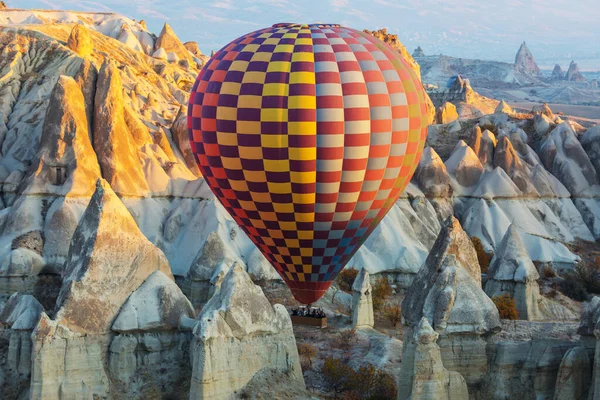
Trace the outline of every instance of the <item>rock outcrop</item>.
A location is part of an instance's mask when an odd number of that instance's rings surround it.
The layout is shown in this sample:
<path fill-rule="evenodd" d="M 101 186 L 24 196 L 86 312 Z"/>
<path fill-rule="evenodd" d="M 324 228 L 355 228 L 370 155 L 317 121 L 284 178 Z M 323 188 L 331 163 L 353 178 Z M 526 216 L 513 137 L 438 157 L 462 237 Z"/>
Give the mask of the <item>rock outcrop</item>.
<path fill-rule="evenodd" d="M 471 187 L 477 184 L 480 180 L 484 171 L 483 165 L 478 157 L 471 147 L 467 146 L 465 142 L 461 140 L 457 144 L 451 155 L 445 163 L 446 168 L 449 174 L 454 177 L 459 185 L 463 187 Z"/>
<path fill-rule="evenodd" d="M 586 79 L 582 74 L 579 69 L 578 64 L 573 61 L 572 61 L 566 74 L 565 79 L 566 80 L 572 82 L 584 82 L 587 80 Z"/>
<path fill-rule="evenodd" d="M 198 43 L 193 41 L 190 41 L 183 43 L 184 47 L 192 54 L 196 57 L 200 57 L 204 55 L 199 48 Z"/>
<path fill-rule="evenodd" d="M 481 288 L 481 272 L 473 244 L 454 217 L 450 217 L 446 220 L 438 238 L 424 264 L 408 289 L 402 304 L 403 323 L 410 328 L 416 327 L 424 316 L 440 336 L 438 341 L 444 365 L 448 369 L 459 372 L 469 384 L 477 385 L 482 382 L 487 372 L 487 359 L 486 350 L 488 337 L 500 331 L 500 321 L 497 308 Z"/>
<path fill-rule="evenodd" d="M 90 334 L 108 333 L 123 303 L 154 271 L 160 271 L 172 278 L 168 262 L 162 251 L 147 240 L 128 211 L 106 182 L 98 179 L 95 192 L 73 236 L 68 257 L 66 261 L 62 288 L 59 296 L 55 321 L 75 332 Z"/>
<path fill-rule="evenodd" d="M 481 162 L 482 166 L 488 166 L 492 164 L 495 147 L 497 143 L 495 135 L 489 130 L 482 131 L 480 127 L 476 126 L 473 130 L 469 139 L 468 144 L 473 150 Z"/>
<path fill-rule="evenodd" d="M 583 347 L 576 347 L 569 350 L 563 358 L 559 367 L 553 400 L 574 399 L 591 399 L 594 397 L 588 397 L 592 378 L 592 364 L 590 361 L 590 355 L 587 349 Z"/>
<path fill-rule="evenodd" d="M 189 51 L 182 43 L 177 36 L 168 23 L 165 23 L 155 43 L 155 51 L 161 48 L 167 53 L 173 53 L 180 59 L 184 60 L 193 61 Z"/>
<path fill-rule="evenodd" d="M 142 285 L 130 296 L 119 312 L 111 328 L 114 331 L 122 333 L 130 332 L 168 330 L 178 330 L 181 317 L 194 318 L 194 311 L 192 305 L 175 283 L 172 278 L 160 271 L 156 271 L 146 279 Z"/>
<path fill-rule="evenodd" d="M 372 290 L 370 282 L 369 273 L 364 268 L 361 269 L 354 282 L 352 288 L 353 295 L 352 302 L 352 323 L 354 327 L 368 327 L 372 328 L 374 324 Z"/>
<path fill-rule="evenodd" d="M 43 125 L 38 153 L 29 175 L 25 180 L 26 188 L 24 192 L 28 194 L 56 194 L 76 196 L 91 196 L 95 189 L 94 184 L 101 175 L 99 165 L 90 140 L 84 97 L 78 85 L 71 77 L 61 76 L 58 80 L 52 92 Z"/>
<path fill-rule="evenodd" d="M 458 120 L 459 116 L 455 105 L 446 101 L 442 106 L 438 109 L 436 119 L 438 124 L 448 124 L 454 121 Z"/>
<path fill-rule="evenodd" d="M 255 377 L 269 371 L 270 379 L 277 377 L 284 377 L 304 386 L 303 378 L 290 317 L 286 309 L 281 305 L 271 305 L 259 287 L 253 284 L 250 278 L 240 265 L 236 265 L 228 272 L 220 287 L 202 310 L 198 322 L 194 328 L 194 338 L 192 344 L 192 357 L 193 369 L 190 393 L 190 399 L 228 398 L 241 389 Z"/>
<path fill-rule="evenodd" d="M 515 68 L 517 71 L 537 76 L 540 74 L 540 69 L 536 63 L 533 55 L 528 48 L 525 42 L 523 42 L 516 56 L 515 61 Z"/>
<path fill-rule="evenodd" d="M 425 54 L 423 50 L 419 45 L 416 50 L 413 52 L 412 57 L 425 57 Z"/>
<path fill-rule="evenodd" d="M 67 42 L 67 46 L 74 52 L 82 57 L 86 57 L 90 56 L 93 51 L 93 45 L 88 29 L 84 26 L 79 24 L 75 24 L 71 32 Z"/>
<path fill-rule="evenodd" d="M 509 115 L 514 114 L 514 110 L 507 104 L 505 100 L 502 100 L 498 105 L 495 110 L 495 113 L 507 114 Z"/>
<path fill-rule="evenodd" d="M 413 335 L 408 339 L 406 334 L 405 344 L 403 352 L 403 358 L 398 390 L 398 400 L 428 400 L 432 399 L 449 400 L 468 399 L 469 395 L 467 385 L 462 375 L 454 371 L 449 371 L 444 367 L 439 347 L 436 342 L 439 336 L 432 328 L 427 318 L 423 317 L 414 330 L 408 330 Z"/>
<path fill-rule="evenodd" d="M 180 317 L 190 317 L 192 313 L 191 306 L 174 283 L 167 260 L 163 253 L 142 234 L 130 213 L 105 181 L 98 180 L 95 191 L 73 235 L 63 274 L 63 281 L 53 319 L 43 313 L 33 333 L 33 348 L 31 390 L 31 399 L 60 399 L 77 397 L 85 392 L 87 396 L 107 397 L 113 388 L 108 373 L 112 373 L 114 380 L 120 377 L 106 368 L 114 331 L 125 332 L 172 331 L 177 328 Z M 149 364 L 159 368 L 159 362 Z M 181 352 L 176 357 L 184 356 Z"/>
<path fill-rule="evenodd" d="M 507 231 L 489 266 L 485 289 L 489 297 L 500 296 L 507 292 L 514 299 L 519 319 L 528 320 L 539 320 L 544 319 L 539 306 L 541 299 L 538 282 L 539 274 L 535 266 L 529 257 L 522 241 L 514 225 L 511 225 Z"/>
<path fill-rule="evenodd" d="M 103 178 L 107 180 L 116 193 L 143 196 L 147 194 L 149 190 L 146 180 L 142 171 L 137 150 L 133 144 L 133 140 L 125 122 L 124 111 L 124 105 L 120 72 L 112 62 L 108 61 L 101 66 L 98 78 L 95 100 L 93 146 L 98 156 Z"/>
<path fill-rule="evenodd" d="M 556 64 L 554 68 L 551 76 L 551 80 L 554 81 L 558 81 L 565 80 L 565 73 L 559 64 Z"/>

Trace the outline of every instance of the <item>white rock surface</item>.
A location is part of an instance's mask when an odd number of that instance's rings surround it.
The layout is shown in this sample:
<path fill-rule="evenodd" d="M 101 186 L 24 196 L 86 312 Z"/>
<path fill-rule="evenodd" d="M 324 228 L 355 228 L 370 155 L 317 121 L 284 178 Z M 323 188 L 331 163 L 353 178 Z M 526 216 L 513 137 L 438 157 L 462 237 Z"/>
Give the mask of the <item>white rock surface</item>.
<path fill-rule="evenodd" d="M 128 299 L 121 309 L 111 328 L 113 331 L 122 332 L 172 330 L 176 330 L 182 317 L 192 318 L 195 314 L 192 305 L 172 279 L 159 270 L 150 275 L 144 282 Z"/>
<path fill-rule="evenodd" d="M 373 328 L 374 322 L 372 292 L 369 275 L 365 269 L 359 270 L 359 272 L 352 286 L 353 297 L 352 302 L 352 325 L 357 328 L 362 327 L 368 327 Z"/>
<path fill-rule="evenodd" d="M 449 371 L 444 367 L 439 347 L 436 342 L 439 336 L 432 328 L 427 318 L 423 317 L 419 323 L 414 329 L 409 329 L 407 333 L 412 334 L 407 340 L 408 344 L 404 345 L 403 359 L 398 390 L 398 400 L 427 400 L 438 399 L 442 400 L 469 399 L 467 384 L 459 372 Z"/>
<path fill-rule="evenodd" d="M 303 379 L 290 318 L 286 309 L 280 305 L 271 306 L 259 287 L 253 284 L 250 278 L 240 265 L 236 265 L 229 271 L 220 288 L 207 303 L 199 316 L 199 321 L 194 329 L 194 338 L 192 344 L 193 368 L 190 399 L 219 398 L 228 398 L 236 391 L 242 388 L 256 375 L 267 368 L 275 374 L 284 374 L 303 385 Z"/>

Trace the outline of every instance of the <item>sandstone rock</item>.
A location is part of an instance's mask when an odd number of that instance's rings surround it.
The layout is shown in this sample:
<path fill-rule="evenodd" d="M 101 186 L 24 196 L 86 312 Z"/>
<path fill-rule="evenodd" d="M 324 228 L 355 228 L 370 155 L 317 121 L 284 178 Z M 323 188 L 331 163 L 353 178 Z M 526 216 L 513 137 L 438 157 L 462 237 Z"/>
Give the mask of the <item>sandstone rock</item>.
<path fill-rule="evenodd" d="M 194 314 L 193 307 L 173 280 L 160 271 L 156 271 L 151 275 L 144 282 L 129 298 L 120 311 L 111 329 L 118 332 L 173 330 L 178 328 L 181 317 L 193 318 Z"/>
<path fill-rule="evenodd" d="M 42 305 L 32 296 L 18 293 L 14 293 L 6 302 L 0 312 L 0 323 L 6 327 L 15 330 L 33 330 L 35 327 L 43 311 L 44 311 Z"/>
<path fill-rule="evenodd" d="M 112 62 L 108 61 L 103 64 L 99 74 L 95 99 L 94 127 L 93 144 L 102 170 L 102 174 L 116 193 L 143 196 L 147 194 L 149 190 L 141 168 L 138 155 L 124 119 L 122 85 L 120 72 Z"/>
<path fill-rule="evenodd" d="M 94 183 L 100 176 L 100 167 L 90 141 L 84 98 L 80 89 L 75 81 L 71 77 L 61 76 L 52 91 L 43 126 L 38 153 L 26 182 L 25 194 L 42 194 L 46 193 L 79 196 L 90 196 L 94 190 Z"/>
<path fill-rule="evenodd" d="M 31 337 L 33 341 L 31 364 L 31 375 L 30 400 L 56 400 L 86 398 L 108 398 L 110 393 L 110 381 L 105 370 L 105 366 L 110 340 L 110 335 L 99 335 L 77 334 L 51 320 L 46 314 L 42 313 L 41 317 Z M 85 317 L 91 317 L 85 310 Z"/>
<path fill-rule="evenodd" d="M 568 351 L 563 358 L 560 365 L 556 382 L 553 400 L 571 399 L 586 399 L 589 391 L 592 375 L 592 367 L 587 349 L 583 347 L 576 347 Z"/>
<path fill-rule="evenodd" d="M 144 52 L 144 48 L 137 37 L 132 31 L 128 24 L 123 24 L 121 28 L 121 32 L 117 38 L 117 40 L 121 42 L 133 50 L 141 52 Z"/>
<path fill-rule="evenodd" d="M 597 184 L 597 177 L 594 167 L 570 125 L 566 123 L 562 123 L 555 128 L 543 143 L 540 149 L 540 158 L 546 169 L 554 175 L 569 191 L 573 195 L 581 195 L 587 193 L 591 187 Z"/>
<path fill-rule="evenodd" d="M 576 64 L 573 60 L 570 64 L 568 71 L 567 71 L 565 79 L 568 81 L 575 82 L 585 82 L 586 78 L 583 76 L 579 70 L 577 63 Z"/>
<path fill-rule="evenodd" d="M 410 286 L 402 303 L 403 323 L 409 327 L 415 327 L 423 317 L 427 318 L 440 337 L 438 341 L 444 365 L 449 369 L 459 372 L 465 379 L 469 385 L 477 385 L 483 382 L 487 372 L 487 340 L 491 335 L 500 331 L 501 327 L 498 312 L 494 304 L 481 288 L 479 264 L 471 241 L 454 218 L 450 217 L 445 223 L 440 234 L 427 259 Z"/>
<path fill-rule="evenodd" d="M 67 46 L 73 51 L 82 57 L 86 57 L 90 56 L 93 51 L 93 43 L 90 36 L 89 32 L 85 26 L 79 24 L 75 24 L 71 32 L 67 42 Z"/>
<path fill-rule="evenodd" d="M 470 331 L 482 333 L 497 330 L 499 323 L 497 311 L 494 305 L 481 289 L 481 273 L 476 253 L 471 240 L 462 229 L 459 222 L 454 217 L 450 217 L 445 221 L 438 238 L 408 291 L 402 304 L 403 314 L 408 326 L 416 325 L 422 316 L 426 316 L 432 323 L 435 330 L 449 332 Z M 469 316 L 467 310 L 456 308 L 461 305 L 467 308 L 478 307 L 477 312 Z"/>
<path fill-rule="evenodd" d="M 491 165 L 493 158 L 495 147 L 497 143 L 495 135 L 490 131 L 486 129 L 486 130 L 482 132 L 480 127 L 476 126 L 473 130 L 469 139 L 468 143 L 478 157 L 483 167 L 484 166 Z"/>
<path fill-rule="evenodd" d="M 352 286 L 353 295 L 352 304 L 352 323 L 354 327 L 368 327 L 372 328 L 374 324 L 372 292 L 369 275 L 365 268 L 361 269 Z"/>
<path fill-rule="evenodd" d="M 177 36 L 169 25 L 170 24 L 165 23 L 155 43 L 155 50 L 163 48 L 165 52 L 169 53 L 173 53 L 180 59 L 186 59 L 192 62 L 192 58 L 189 52 L 185 46 L 181 42 Z"/>
<path fill-rule="evenodd" d="M 454 121 L 458 120 L 459 116 L 455 105 L 446 101 L 442 106 L 438 109 L 436 119 L 438 124 L 448 124 Z"/>
<path fill-rule="evenodd" d="M 227 398 L 243 387 L 256 375 L 269 368 L 274 376 L 283 374 L 304 386 L 302 373 L 290 318 L 286 309 L 280 305 L 271 306 L 260 288 L 252 283 L 250 278 L 240 265 L 236 265 L 229 271 L 220 288 L 205 306 L 199 316 L 199 321 L 194 329 L 194 337 L 192 345 L 193 356 L 193 369 L 190 393 L 190 399 L 217 398 Z"/>
<path fill-rule="evenodd" d="M 445 165 L 449 174 L 454 176 L 459 184 L 465 187 L 471 187 L 478 183 L 484 171 L 483 167 L 478 157 L 471 148 L 465 142 L 461 140 L 457 144 L 449 159 L 445 163 Z"/>
<path fill-rule="evenodd" d="M 585 132 L 581 137 L 581 142 L 582 146 L 586 152 L 596 171 L 596 175 L 600 177 L 600 125 L 596 125 Z"/>
<path fill-rule="evenodd" d="M 519 235 L 514 225 L 511 225 L 507 231 L 490 264 L 485 289 L 489 297 L 499 296 L 507 292 L 514 299 L 519 318 L 525 320 L 538 320 L 543 319 L 539 306 L 541 299 L 538 282 L 539 273 L 531 260 Z"/>
<path fill-rule="evenodd" d="M 533 107 L 532 112 L 535 114 L 542 114 L 553 120 L 555 119 L 555 116 L 547 103 L 543 103 L 542 105 L 537 105 Z"/>
<path fill-rule="evenodd" d="M 167 52 L 162 48 L 158 48 L 153 52 L 152 57 L 160 60 L 167 61 L 167 56 L 168 58 Z"/>
<path fill-rule="evenodd" d="M 507 114 L 509 115 L 514 114 L 514 111 L 503 99 L 498 105 L 495 110 L 495 113 Z"/>
<path fill-rule="evenodd" d="M 495 149 L 493 166 L 502 168 L 512 180 L 523 194 L 537 196 L 538 194 L 531 180 L 529 168 L 523 163 L 513 147 L 511 142 L 507 136 L 503 136 L 499 138 L 498 143 Z"/>
<path fill-rule="evenodd" d="M 3 10 L 7 8 L 7 6 L 5 2 L 4 1 L 0 1 L 0 10 Z"/>
<path fill-rule="evenodd" d="M 449 175 L 443 162 L 439 156 L 432 147 L 425 147 L 417 168 L 415 172 L 414 178 L 420 188 L 427 197 L 447 197 L 451 196 L 452 192 Z"/>
<path fill-rule="evenodd" d="M 364 30 L 364 32 L 372 35 L 378 39 L 389 45 L 393 48 L 398 51 L 411 67 L 412 69 L 417 75 L 419 79 L 421 78 L 420 69 L 419 65 L 413 58 L 398 38 L 398 35 L 392 34 L 388 34 L 386 28 L 375 31 Z"/>
<path fill-rule="evenodd" d="M 197 42 L 192 41 L 188 41 L 183 44 L 186 49 L 192 54 L 196 57 L 200 57 L 204 55 L 199 48 Z"/>
<path fill-rule="evenodd" d="M 436 343 L 439 336 L 432 328 L 427 318 L 423 317 L 413 331 L 409 329 L 409 333 L 414 333 L 407 340 L 408 344 L 404 346 L 402 365 L 397 400 L 423 400 L 438 399 L 443 400 L 468 399 L 469 395 L 466 382 L 460 373 L 446 370 L 443 364 L 440 349 Z"/>
<path fill-rule="evenodd" d="M 123 204 L 105 181 L 99 180 L 94 194 L 74 233 L 69 254 L 65 263 L 63 283 L 57 303 L 57 310 L 55 321 L 75 332 L 90 334 L 108 333 L 121 307 L 132 293 L 155 271 L 160 271 L 172 278 L 169 265 L 163 253 L 146 239 Z"/>
<path fill-rule="evenodd" d="M 31 250 L 24 248 L 18 248 L 11 251 L 9 257 L 5 258 L 0 266 L 0 276 L 7 277 L 22 277 L 37 276 L 41 271 L 45 265 L 45 260 L 37 253 Z"/>
<path fill-rule="evenodd" d="M 565 72 L 564 72 L 559 64 L 556 64 L 554 68 L 551 76 L 551 80 L 554 81 L 560 81 L 565 79 Z"/>
<path fill-rule="evenodd" d="M 187 113 L 185 107 L 181 107 L 177 116 L 171 128 L 171 133 L 176 144 L 184 158 L 186 165 L 195 176 L 200 177 L 201 174 L 190 144 L 187 120 Z"/>
<path fill-rule="evenodd" d="M 528 48 L 525 42 L 523 42 L 516 56 L 515 61 L 515 69 L 518 71 L 534 75 L 536 76 L 540 74 L 540 70 L 536 63 L 533 55 Z"/>
<path fill-rule="evenodd" d="M 425 55 L 423 50 L 420 46 L 413 52 L 412 56 L 415 57 L 425 57 Z"/>
<path fill-rule="evenodd" d="M 85 103 L 85 107 L 88 125 L 88 130 L 91 142 L 92 138 L 94 107 L 95 96 L 98 73 L 96 66 L 87 58 L 82 60 L 81 66 L 73 78 L 79 87 L 83 95 Z"/>

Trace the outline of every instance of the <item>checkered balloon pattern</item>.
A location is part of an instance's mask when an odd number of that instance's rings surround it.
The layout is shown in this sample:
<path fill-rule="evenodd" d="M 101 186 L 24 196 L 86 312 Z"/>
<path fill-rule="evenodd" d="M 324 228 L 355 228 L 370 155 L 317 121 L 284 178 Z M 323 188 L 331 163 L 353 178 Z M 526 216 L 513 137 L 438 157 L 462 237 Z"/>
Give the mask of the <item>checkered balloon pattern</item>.
<path fill-rule="evenodd" d="M 319 299 L 395 202 L 408 183 L 420 159 L 427 134 L 427 113 L 426 96 L 418 77 L 398 52 L 369 34 L 337 25 L 278 24 L 243 36 L 218 51 L 202 69 L 193 87 L 188 108 L 188 124 L 192 148 L 204 178 L 218 199 L 283 278 L 298 301 L 308 305 Z"/>

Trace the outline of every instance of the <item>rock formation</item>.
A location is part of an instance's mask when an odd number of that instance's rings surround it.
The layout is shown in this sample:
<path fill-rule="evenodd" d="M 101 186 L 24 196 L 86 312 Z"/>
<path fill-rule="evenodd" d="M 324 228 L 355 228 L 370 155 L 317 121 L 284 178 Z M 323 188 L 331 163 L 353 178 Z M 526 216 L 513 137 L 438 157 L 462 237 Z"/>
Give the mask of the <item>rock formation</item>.
<path fill-rule="evenodd" d="M 140 231 L 135 221 L 122 203 L 105 181 L 98 180 L 95 192 L 74 234 L 69 255 L 66 261 L 62 288 L 58 300 L 55 321 L 68 327 L 71 331 L 90 334 L 99 334 L 108 332 L 123 302 L 155 271 L 160 271 L 172 278 L 168 262 L 161 250 L 148 241 Z"/>
<path fill-rule="evenodd" d="M 445 163 L 445 165 L 450 176 L 454 176 L 458 184 L 464 187 L 472 187 L 478 183 L 483 173 L 484 169 L 478 157 L 472 149 L 471 147 L 467 146 L 465 142 L 461 140 L 457 144 L 452 154 Z"/>
<path fill-rule="evenodd" d="M 525 42 L 523 42 L 516 56 L 515 61 L 515 70 L 537 76 L 540 74 L 540 70 L 536 63 L 533 55 L 528 48 Z"/>
<path fill-rule="evenodd" d="M 184 47 L 192 54 L 196 57 L 200 57 L 204 55 L 199 48 L 198 43 L 193 41 L 190 41 L 183 43 Z"/>
<path fill-rule="evenodd" d="M 510 115 L 514 113 L 514 111 L 503 99 L 498 105 L 495 110 L 495 113 L 501 113 Z"/>
<path fill-rule="evenodd" d="M 454 121 L 458 120 L 459 116 L 455 105 L 446 101 L 442 106 L 438 109 L 436 119 L 438 124 L 448 124 Z"/>
<path fill-rule="evenodd" d="M 4 361 L 0 363 L 0 378 L 4 376 L 4 383 L 0 380 L 0 392 L 8 398 L 17 398 L 22 387 L 28 387 L 31 371 L 32 349 L 32 342 L 31 335 L 43 311 L 42 305 L 32 296 L 18 293 L 14 293 L 0 309 L 0 328 L 3 332 L 3 339 L 8 340 L 8 347 L 0 350 L 0 358 Z"/>
<path fill-rule="evenodd" d="M 481 288 L 481 273 L 473 244 L 454 217 L 450 217 L 444 224 L 437 240 L 423 265 L 408 290 L 402 304 L 403 323 L 410 328 L 416 327 L 424 316 L 440 336 L 438 343 L 441 350 L 443 363 L 448 369 L 459 372 L 469 384 L 476 384 L 483 380 L 487 371 L 486 338 L 500 331 L 500 321 L 496 307 Z"/>
<path fill-rule="evenodd" d="M 57 194 L 79 196 L 91 196 L 94 190 L 94 184 L 100 176 L 100 168 L 90 141 L 84 98 L 80 89 L 76 82 L 71 77 L 61 76 L 58 80 L 52 92 L 44 121 L 37 157 L 25 182 L 27 186 L 25 193 L 30 194 Z"/>
<path fill-rule="evenodd" d="M 189 51 L 181 42 L 177 36 L 168 23 L 165 23 L 155 43 L 155 51 L 161 48 L 168 53 L 173 53 L 180 59 L 187 60 L 191 62 L 193 61 Z"/>
<path fill-rule="evenodd" d="M 573 61 L 572 61 L 566 74 L 565 80 L 573 82 L 585 82 L 586 78 L 583 76 L 579 70 L 578 64 Z"/>
<path fill-rule="evenodd" d="M 352 304 L 352 323 L 354 327 L 368 327 L 372 328 L 374 324 L 373 306 L 372 295 L 372 290 L 369 278 L 369 274 L 364 268 L 361 269 L 352 286 L 353 295 Z"/>
<path fill-rule="evenodd" d="M 144 237 L 131 215 L 105 181 L 98 180 L 95 192 L 75 231 L 65 266 L 63 281 L 53 319 L 43 314 L 34 331 L 33 338 L 34 356 L 32 360 L 31 399 L 51 399 L 70 398 L 81 393 L 103 397 L 110 393 L 111 384 L 105 368 L 114 331 L 122 332 L 171 331 L 177 328 L 180 317 L 190 317 L 192 313 L 191 305 L 174 284 L 169 265 L 164 254 Z M 121 378 L 115 370 L 110 373 L 115 380 Z M 160 363 L 156 362 L 155 367 L 160 369 Z"/>
<path fill-rule="evenodd" d="M 425 55 L 423 50 L 419 45 L 415 50 L 412 55 L 412 57 L 425 57 Z"/>
<path fill-rule="evenodd" d="M 482 131 L 480 127 L 476 126 L 473 130 L 469 139 L 468 143 L 475 153 L 483 166 L 488 166 L 492 164 L 495 147 L 497 143 L 495 135 L 489 130 Z"/>
<path fill-rule="evenodd" d="M 590 387 L 592 378 L 592 364 L 590 361 L 590 355 L 587 349 L 583 347 L 576 347 L 569 350 L 563 358 L 559 367 L 553 400 L 572 399 L 593 399 L 593 397 L 587 397 L 590 391 Z"/>
<path fill-rule="evenodd" d="M 402 56 L 408 63 L 419 78 L 421 77 L 419 64 L 415 61 L 406 48 L 401 42 L 396 34 L 388 34 L 386 28 L 385 28 L 374 31 L 364 30 L 364 32 L 372 35 L 378 39 L 389 45 L 400 53 Z"/>
<path fill-rule="evenodd" d="M 440 349 L 436 342 L 439 336 L 432 328 L 427 318 L 423 317 L 413 331 L 408 330 L 413 335 L 404 339 L 409 343 L 404 346 L 402 366 L 400 376 L 397 400 L 428 400 L 432 399 L 449 400 L 468 399 L 469 395 L 467 385 L 462 375 L 458 372 L 446 370 L 443 364 Z"/>
<path fill-rule="evenodd" d="M 551 80 L 554 81 L 558 81 L 565 80 L 565 73 L 559 64 L 556 64 L 554 68 L 551 76 Z"/>
<path fill-rule="evenodd" d="M 71 32 L 67 42 L 67 46 L 73 51 L 82 57 L 86 57 L 90 56 L 93 51 L 93 44 L 88 29 L 84 26 L 79 24 L 75 24 Z"/>
<path fill-rule="evenodd" d="M 98 156 L 103 178 L 107 180 L 116 193 L 142 196 L 148 193 L 148 186 L 140 165 L 138 153 L 133 145 L 133 140 L 125 122 L 122 89 L 122 83 L 120 72 L 112 62 L 108 61 L 103 64 L 99 73 L 95 99 L 93 146 Z"/>
<path fill-rule="evenodd" d="M 539 274 L 535 266 L 529 257 L 522 241 L 515 227 L 511 225 L 507 231 L 489 266 L 485 289 L 489 297 L 500 296 L 507 292 L 514 299 L 519 319 L 528 320 L 538 320 L 543 319 L 539 305 L 541 298 L 538 282 Z"/>
<path fill-rule="evenodd" d="M 253 284 L 250 278 L 240 265 L 235 265 L 224 278 L 220 288 L 203 308 L 193 332 L 192 353 L 193 372 L 189 399 L 228 398 L 241 389 L 256 376 L 269 372 L 271 378 L 281 376 L 304 386 L 302 373 L 290 318 L 286 308 L 280 305 L 271 305 L 259 287 Z"/>
<path fill-rule="evenodd" d="M 535 187 L 531 181 L 529 168 L 520 158 L 516 152 L 510 140 L 507 136 L 501 136 L 495 148 L 493 166 L 496 168 L 501 167 L 524 195 L 536 195 L 538 194 Z"/>

